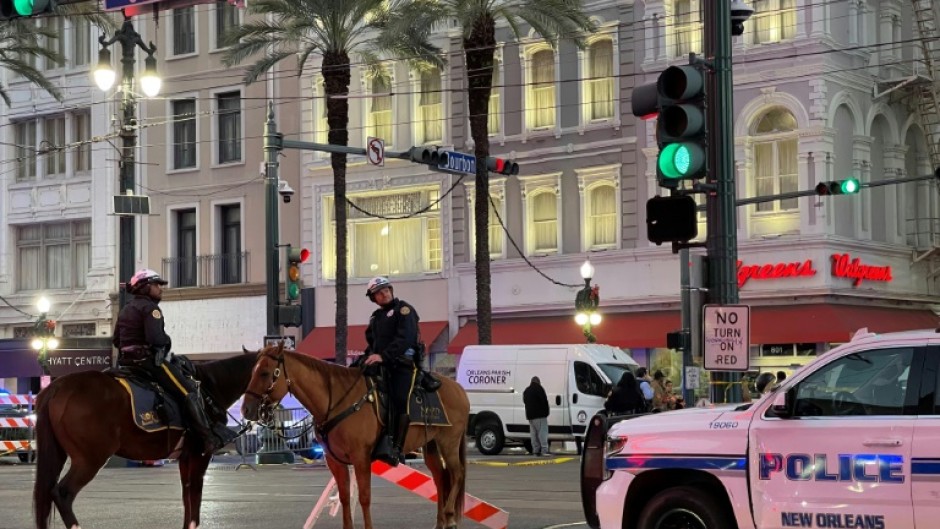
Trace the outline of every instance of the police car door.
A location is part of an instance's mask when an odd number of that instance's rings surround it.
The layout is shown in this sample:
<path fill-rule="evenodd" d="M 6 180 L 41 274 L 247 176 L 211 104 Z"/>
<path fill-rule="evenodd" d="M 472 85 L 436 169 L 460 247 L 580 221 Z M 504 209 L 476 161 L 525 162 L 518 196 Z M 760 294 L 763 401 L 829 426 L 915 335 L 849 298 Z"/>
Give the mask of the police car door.
<path fill-rule="evenodd" d="M 915 527 L 919 529 L 936 527 L 940 512 L 940 443 L 940 377 L 940 343 L 934 343 L 924 356 L 924 366 L 921 377 L 920 402 L 917 403 L 918 415 L 915 427 L 912 451 L 912 491 L 914 507 Z"/>
<path fill-rule="evenodd" d="M 912 345 L 844 353 L 781 388 L 795 395 L 795 417 L 779 418 L 771 410 L 771 403 L 779 399 L 776 391 L 762 399 L 751 426 L 749 444 L 749 473 L 756 525 L 762 529 L 797 527 L 891 529 L 913 527 L 911 491 L 911 451 L 915 415 L 905 415 L 905 400 L 912 363 L 922 350 Z"/>

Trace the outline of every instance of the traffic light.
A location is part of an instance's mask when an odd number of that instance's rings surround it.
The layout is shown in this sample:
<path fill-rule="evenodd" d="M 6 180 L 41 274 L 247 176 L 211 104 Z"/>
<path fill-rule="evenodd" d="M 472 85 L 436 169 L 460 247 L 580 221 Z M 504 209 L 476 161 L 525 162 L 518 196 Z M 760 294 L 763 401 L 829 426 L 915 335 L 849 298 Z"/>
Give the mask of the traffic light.
<path fill-rule="evenodd" d="M 821 196 L 834 195 L 857 194 L 860 189 L 860 184 L 858 179 L 848 179 L 835 181 L 821 182 L 815 187 L 816 194 Z"/>
<path fill-rule="evenodd" d="M 660 187 L 678 188 L 678 180 L 703 178 L 706 173 L 706 131 L 704 107 L 705 91 L 705 73 L 696 66 L 670 66 L 660 74 L 657 83 L 657 88 L 659 99 L 659 110 L 657 128 L 657 139 L 660 150 L 657 166 L 657 176 Z"/>
<path fill-rule="evenodd" d="M 696 204 L 693 198 L 687 195 L 677 195 L 665 197 L 656 196 L 647 201 L 646 216 L 648 240 L 658 245 L 664 242 L 686 242 L 695 238 L 698 234 L 698 222 L 696 210 Z"/>
<path fill-rule="evenodd" d="M 285 284 L 285 294 L 288 302 L 298 301 L 300 294 L 300 283 L 301 277 L 300 264 L 304 262 L 309 258 L 310 252 L 305 248 L 293 248 L 288 244 L 286 255 L 287 262 Z"/>
<path fill-rule="evenodd" d="M 446 153 L 442 159 L 442 151 L 435 147 L 413 147 L 409 152 L 411 162 L 420 163 L 437 166 L 444 161 L 446 162 Z"/>
<path fill-rule="evenodd" d="M 0 20 L 7 20 L 19 17 L 30 17 L 52 11 L 56 6 L 56 0 L 0 0 Z"/>
<path fill-rule="evenodd" d="M 492 157 L 487 157 L 487 168 L 489 172 L 505 175 L 517 175 L 519 172 L 519 165 L 511 160 Z"/>

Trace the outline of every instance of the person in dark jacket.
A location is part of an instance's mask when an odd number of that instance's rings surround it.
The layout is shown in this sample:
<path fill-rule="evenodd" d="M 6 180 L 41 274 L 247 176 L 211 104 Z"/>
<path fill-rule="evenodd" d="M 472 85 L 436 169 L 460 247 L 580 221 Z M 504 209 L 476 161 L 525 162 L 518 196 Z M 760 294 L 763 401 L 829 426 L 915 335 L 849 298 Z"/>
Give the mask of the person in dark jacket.
<path fill-rule="evenodd" d="M 172 341 L 165 331 L 163 314 L 158 305 L 162 298 L 163 287 L 168 283 L 154 271 L 149 269 L 141 269 L 128 282 L 126 290 L 135 297 L 119 312 L 111 342 L 119 351 L 118 364 L 145 374 L 160 384 L 164 390 L 178 400 L 187 413 L 190 425 L 201 438 L 203 453 L 211 453 L 228 443 L 236 436 L 224 423 L 212 424 L 206 412 L 204 402 L 197 382 L 182 373 L 178 362 L 171 351 Z"/>
<path fill-rule="evenodd" d="M 404 460 L 402 450 L 410 422 L 407 403 L 416 375 L 416 364 L 419 346 L 418 327 L 419 317 L 415 309 L 408 303 L 395 297 L 391 283 L 385 277 L 376 277 L 369 281 L 366 294 L 379 308 L 372 313 L 365 333 L 367 345 L 364 355 L 363 365 L 383 364 L 388 376 L 387 386 L 390 404 L 387 434 L 380 437 L 372 456 L 394 466 Z"/>
<path fill-rule="evenodd" d="M 534 375 L 529 386 L 523 391 L 523 400 L 526 416 L 530 426 L 530 436 L 532 447 L 532 453 L 537 456 L 546 456 L 550 455 L 548 440 L 548 417 L 550 412 L 547 395 L 538 377 Z"/>
<path fill-rule="evenodd" d="M 634 374 L 626 370 L 622 376 L 611 394 L 608 398 L 604 405 L 604 409 L 611 414 L 632 414 L 645 412 L 647 408 L 645 399 Z"/>

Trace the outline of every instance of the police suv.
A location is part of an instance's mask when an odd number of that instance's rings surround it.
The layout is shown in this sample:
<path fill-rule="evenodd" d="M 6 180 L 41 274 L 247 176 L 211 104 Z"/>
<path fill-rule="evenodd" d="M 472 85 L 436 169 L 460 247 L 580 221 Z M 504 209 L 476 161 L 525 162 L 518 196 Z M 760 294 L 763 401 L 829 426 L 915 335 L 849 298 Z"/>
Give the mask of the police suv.
<path fill-rule="evenodd" d="M 582 461 L 582 499 L 588 524 L 595 529 L 724 529 L 728 528 L 767 529 L 802 527 L 837 529 L 920 529 L 940 527 L 940 333 L 923 331 L 877 335 L 861 330 L 849 342 L 813 360 L 771 393 L 752 403 L 707 409 L 697 408 L 635 417 L 608 425 L 605 416 L 593 417 Z"/>

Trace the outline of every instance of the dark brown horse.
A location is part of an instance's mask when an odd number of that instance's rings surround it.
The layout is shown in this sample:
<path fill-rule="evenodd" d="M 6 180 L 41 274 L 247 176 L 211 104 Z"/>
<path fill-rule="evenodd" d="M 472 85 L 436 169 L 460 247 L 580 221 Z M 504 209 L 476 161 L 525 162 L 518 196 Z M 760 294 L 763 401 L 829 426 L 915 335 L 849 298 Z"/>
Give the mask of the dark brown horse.
<path fill-rule="evenodd" d="M 372 405 L 366 399 L 368 392 L 366 381 L 360 369 L 342 367 L 290 351 L 283 351 L 282 346 L 269 346 L 261 351 L 243 403 L 242 411 L 245 419 L 256 420 L 290 391 L 312 415 L 318 428 L 317 434 L 326 455 L 327 463 L 336 481 L 343 510 L 343 529 L 353 529 L 350 495 L 350 477 L 348 465 L 354 466 L 365 529 L 373 529 L 370 511 L 371 493 L 371 454 L 381 432 L 380 423 Z M 469 401 L 462 387 L 450 379 L 444 379 L 438 392 L 451 426 L 428 426 L 412 424 L 406 437 L 404 450 L 408 453 L 424 445 L 424 459 L 433 476 L 437 491 L 437 529 L 456 528 L 463 512 L 466 474 L 466 433 L 469 417 Z M 322 429 L 329 429 L 325 436 Z"/>
<path fill-rule="evenodd" d="M 77 495 L 94 477 L 112 455 L 134 460 L 154 460 L 168 457 L 181 439 L 182 432 L 173 428 L 151 433 L 144 432 L 134 424 L 128 393 L 115 379 L 105 373 L 89 371 L 67 375 L 56 379 L 38 395 L 36 409 L 37 468 L 34 489 L 34 514 L 38 529 L 47 529 L 54 501 L 66 527 L 72 529 L 79 528 L 72 506 Z M 223 409 L 230 407 L 245 392 L 257 357 L 254 352 L 196 366 L 196 373 L 204 393 L 208 395 Z M 193 529 L 199 526 L 204 476 L 212 454 L 200 455 L 199 443 L 184 443 L 179 462 L 184 510 L 184 529 Z M 60 481 L 59 477 L 68 457 L 71 461 L 70 468 Z"/>

